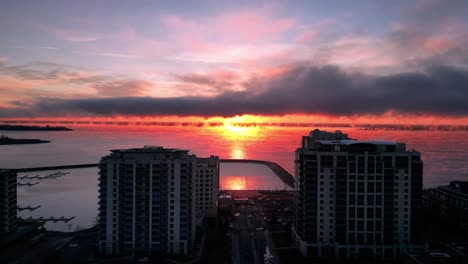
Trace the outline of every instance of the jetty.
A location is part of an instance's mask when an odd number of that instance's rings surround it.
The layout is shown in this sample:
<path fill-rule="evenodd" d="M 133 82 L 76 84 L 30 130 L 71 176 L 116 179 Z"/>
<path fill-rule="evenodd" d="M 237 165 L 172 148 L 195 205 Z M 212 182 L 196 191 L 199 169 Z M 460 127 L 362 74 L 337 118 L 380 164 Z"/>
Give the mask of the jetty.
<path fill-rule="evenodd" d="M 262 160 L 246 159 L 220 159 L 221 164 L 222 163 L 250 163 L 261 164 L 265 165 L 269 168 L 287 185 L 292 188 L 294 188 L 294 177 L 286 170 L 280 165 L 274 162 Z"/>
<path fill-rule="evenodd" d="M 285 169 L 280 165 L 274 162 L 270 161 L 249 159 L 220 159 L 220 163 L 250 163 L 261 164 L 265 165 L 269 168 L 287 185 L 292 188 L 294 188 L 294 177 Z M 100 164 L 96 163 L 89 163 L 91 164 L 86 164 L 64 165 L 60 166 L 38 167 L 23 168 L 11 169 L 6 170 L 12 170 L 18 172 L 33 172 L 38 171 L 61 170 L 76 169 L 83 168 L 87 168 L 96 167 Z M 36 178 L 38 176 L 33 176 Z"/>
<path fill-rule="evenodd" d="M 46 179 L 55 179 L 64 175 L 71 174 L 67 172 L 57 172 L 55 173 L 43 176 L 38 175 L 32 176 L 26 175 L 17 177 L 19 178 L 17 179 L 30 179 L 28 180 L 35 179 L 41 180 Z"/>
<path fill-rule="evenodd" d="M 34 182 L 36 183 L 17 183 L 17 186 L 29 186 L 27 187 L 33 186 L 39 184 L 39 182 Z"/>
<path fill-rule="evenodd" d="M 10 170 L 18 172 L 31 172 L 40 171 L 59 170 L 63 170 L 76 169 L 85 168 L 96 167 L 99 165 L 96 163 L 92 163 L 94 164 L 81 164 L 69 165 L 55 166 L 35 167 L 26 168 L 8 169 L 3 169 L 6 170 Z"/>
<path fill-rule="evenodd" d="M 34 207 L 30 206 L 23 207 L 19 207 L 18 205 L 17 210 L 21 212 L 22 211 L 24 210 L 33 211 L 41 207 L 39 204 L 38 206 Z"/>
<path fill-rule="evenodd" d="M 19 217 L 18 220 L 18 221 L 27 222 L 55 222 L 53 223 L 62 222 L 67 223 L 75 218 L 75 216 L 68 218 L 63 217 L 57 218 L 52 217 L 46 218 L 42 217 L 36 218 L 31 217 L 27 218 L 23 218 Z"/>

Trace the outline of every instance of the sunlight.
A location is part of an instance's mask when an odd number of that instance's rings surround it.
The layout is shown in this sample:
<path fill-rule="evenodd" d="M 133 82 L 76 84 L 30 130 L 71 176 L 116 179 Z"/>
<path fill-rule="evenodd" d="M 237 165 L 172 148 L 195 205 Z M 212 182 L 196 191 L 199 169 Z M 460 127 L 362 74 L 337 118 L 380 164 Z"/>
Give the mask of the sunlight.
<path fill-rule="evenodd" d="M 260 127 L 255 125 L 248 125 L 251 123 L 261 123 L 263 118 L 256 116 L 248 116 L 244 115 L 242 116 L 238 116 L 231 118 L 225 118 L 223 121 L 223 126 L 219 128 L 224 138 L 230 141 L 241 140 L 248 138 L 253 138 L 257 139 L 261 137 L 260 131 Z"/>
<path fill-rule="evenodd" d="M 245 154 L 244 149 L 240 146 L 236 145 L 235 147 L 234 145 L 231 151 L 231 158 L 234 159 L 245 159 Z"/>
<path fill-rule="evenodd" d="M 103 126 L 118 125 L 117 122 L 122 122 L 131 126 L 139 127 L 143 126 L 150 127 L 165 125 L 166 126 L 180 126 L 184 124 L 216 130 L 226 138 L 232 139 L 234 137 L 253 137 L 257 139 L 264 136 L 262 129 L 270 127 L 308 126 L 314 124 L 320 124 L 324 126 L 328 124 L 345 124 L 350 126 L 368 124 L 389 124 L 412 125 L 452 125 L 457 126 L 463 124 L 468 124 L 468 117 L 461 116 L 457 117 L 449 116 L 445 115 L 400 113 L 395 111 L 388 111 L 384 113 L 376 115 L 367 114 L 347 116 L 342 116 L 310 114 L 265 115 L 238 115 L 234 117 L 226 117 L 214 116 L 210 117 L 194 116 L 185 116 L 183 117 L 175 115 L 157 116 L 158 115 L 138 116 L 116 115 L 111 117 L 93 116 L 80 117 L 76 116 L 48 117 L 1 117 L 3 122 L 33 123 L 38 122 L 42 124 L 85 125 L 94 124 L 92 125 Z"/>
<path fill-rule="evenodd" d="M 232 190 L 246 190 L 247 186 L 247 181 L 245 176 L 228 176 L 222 179 L 223 183 L 222 182 L 223 189 Z"/>

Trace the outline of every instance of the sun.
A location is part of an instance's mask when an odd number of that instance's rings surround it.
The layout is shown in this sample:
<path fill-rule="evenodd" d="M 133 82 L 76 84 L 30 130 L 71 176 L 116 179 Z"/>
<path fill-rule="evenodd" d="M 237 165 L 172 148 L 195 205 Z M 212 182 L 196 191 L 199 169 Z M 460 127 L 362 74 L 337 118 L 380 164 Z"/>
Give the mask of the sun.
<path fill-rule="evenodd" d="M 266 133 L 265 130 L 268 129 L 259 125 L 264 121 L 263 117 L 257 116 L 244 115 L 240 116 L 238 115 L 234 117 L 224 118 L 221 121 L 222 125 L 207 128 L 214 130 L 219 137 L 230 145 L 230 155 L 232 159 L 245 159 L 248 157 L 248 153 L 245 152 L 244 146 L 250 142 L 255 141 L 260 141 L 264 138 Z"/>
<path fill-rule="evenodd" d="M 259 131 L 259 127 L 255 125 L 249 125 L 261 121 L 258 119 L 254 119 L 244 116 L 237 116 L 232 118 L 225 118 L 223 121 L 223 125 L 224 135 L 229 138 L 237 138 L 256 137 Z"/>

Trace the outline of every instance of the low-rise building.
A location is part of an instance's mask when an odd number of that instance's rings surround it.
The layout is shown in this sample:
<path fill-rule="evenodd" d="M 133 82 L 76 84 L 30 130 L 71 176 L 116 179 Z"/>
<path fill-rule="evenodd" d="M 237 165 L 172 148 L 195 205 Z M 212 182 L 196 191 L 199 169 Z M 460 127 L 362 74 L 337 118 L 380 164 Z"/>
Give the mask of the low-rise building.
<path fill-rule="evenodd" d="M 468 181 L 451 181 L 449 185 L 445 186 L 440 186 L 436 188 L 426 191 L 424 198 L 426 207 L 430 207 L 433 212 L 438 212 L 439 216 L 449 223 L 448 224 L 456 226 L 461 229 L 468 230 Z"/>

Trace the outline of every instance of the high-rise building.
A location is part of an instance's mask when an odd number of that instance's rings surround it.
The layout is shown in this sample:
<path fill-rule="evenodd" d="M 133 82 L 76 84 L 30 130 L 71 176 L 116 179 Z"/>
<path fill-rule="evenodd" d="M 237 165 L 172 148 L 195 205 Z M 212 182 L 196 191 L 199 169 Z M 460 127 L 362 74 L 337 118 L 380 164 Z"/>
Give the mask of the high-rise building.
<path fill-rule="evenodd" d="M 196 156 L 189 154 L 189 150 L 173 149 L 168 149 L 160 147 L 145 147 L 131 149 L 111 150 L 111 154 L 102 158 L 100 164 L 99 203 L 99 217 L 100 231 L 99 246 L 101 254 L 115 254 L 145 256 L 161 254 L 188 254 L 192 248 L 195 237 L 196 224 L 200 222 L 197 216 L 202 216 L 203 212 L 197 210 L 197 172 L 199 168 Z M 219 160 L 215 156 L 212 162 L 200 162 L 201 167 L 209 167 L 216 166 L 218 173 L 209 174 L 219 176 Z M 213 208 L 210 204 L 205 208 Z"/>
<path fill-rule="evenodd" d="M 208 158 L 197 158 L 196 185 L 196 200 L 197 210 L 207 217 L 216 217 L 217 213 L 217 199 L 219 191 L 219 156 L 211 156 Z"/>
<path fill-rule="evenodd" d="M 423 165 L 419 151 L 406 151 L 406 145 L 401 143 L 377 141 L 363 141 L 351 139 L 340 131 L 333 133 L 315 130 L 302 139 L 302 146 L 296 150 L 295 169 L 295 218 L 292 230 L 296 245 L 303 255 L 322 257 L 351 258 L 365 257 L 382 258 L 395 258 L 404 255 L 407 251 L 421 249 L 423 242 L 421 236 L 421 208 Z"/>
<path fill-rule="evenodd" d="M 12 231 L 16 228 L 17 224 L 17 175 L 15 171 L 7 170 L 0 170 L 0 235 Z"/>

